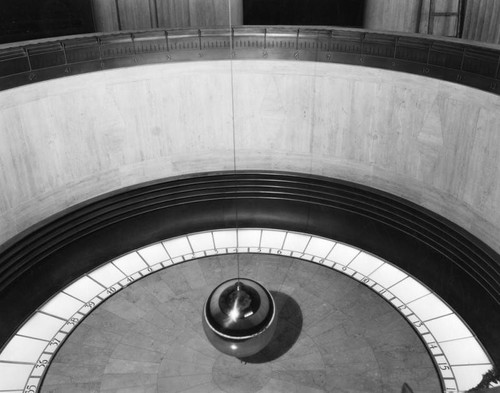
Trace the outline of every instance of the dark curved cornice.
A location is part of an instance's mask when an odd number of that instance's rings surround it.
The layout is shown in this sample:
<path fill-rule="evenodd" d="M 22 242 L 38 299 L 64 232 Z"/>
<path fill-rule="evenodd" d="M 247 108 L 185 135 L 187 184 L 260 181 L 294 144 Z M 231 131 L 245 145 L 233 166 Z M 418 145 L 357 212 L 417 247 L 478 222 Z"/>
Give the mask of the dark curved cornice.
<path fill-rule="evenodd" d="M 198 175 L 141 185 L 93 200 L 60 215 L 4 248 L 0 254 L 0 342 L 4 342 L 39 304 L 86 272 L 115 257 L 131 250 L 160 240 L 193 232 L 218 228 L 247 227 L 267 227 L 299 231 L 326 237 L 351 244 L 373 253 L 397 265 L 425 283 L 463 317 L 486 347 L 497 364 L 500 360 L 500 271 L 500 257 L 480 241 L 441 217 L 404 200 L 370 188 L 338 180 L 285 173 L 251 172 L 233 172 Z"/>
<path fill-rule="evenodd" d="M 413 34 L 382 33 L 363 30 L 325 27 L 245 26 L 232 28 L 232 41 L 229 28 L 157 30 L 86 35 L 12 44 L 0 46 L 0 90 L 6 89 L 61 77 L 103 70 L 149 64 L 202 60 L 216 60 L 229 59 L 230 51 L 234 59 L 271 59 L 349 64 L 398 71 L 445 80 L 497 94 L 500 94 L 500 47 L 492 45 Z M 233 42 L 232 52 L 228 49 Z"/>

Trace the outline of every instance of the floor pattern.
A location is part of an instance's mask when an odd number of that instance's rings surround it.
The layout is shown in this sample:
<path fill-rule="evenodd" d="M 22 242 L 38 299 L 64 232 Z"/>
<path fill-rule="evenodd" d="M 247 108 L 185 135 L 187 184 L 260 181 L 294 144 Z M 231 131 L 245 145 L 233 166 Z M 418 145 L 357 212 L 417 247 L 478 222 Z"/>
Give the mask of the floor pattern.
<path fill-rule="evenodd" d="M 236 275 L 236 255 L 213 256 L 176 265 L 150 275 L 132 284 L 105 301 L 78 326 L 60 349 L 49 368 L 41 389 L 41 393 L 148 393 L 181 392 L 185 393 L 258 392 L 316 393 L 323 392 L 355 393 L 364 392 L 399 393 L 404 382 L 408 383 L 416 393 L 441 392 L 439 378 L 432 361 L 420 339 L 409 324 L 390 304 L 364 285 L 332 269 L 291 258 L 268 255 L 240 254 L 241 276 L 259 281 L 271 291 L 276 300 L 278 312 L 278 327 L 274 340 L 262 352 L 242 361 L 219 353 L 206 341 L 201 324 L 202 307 L 211 290 L 220 283 Z"/>

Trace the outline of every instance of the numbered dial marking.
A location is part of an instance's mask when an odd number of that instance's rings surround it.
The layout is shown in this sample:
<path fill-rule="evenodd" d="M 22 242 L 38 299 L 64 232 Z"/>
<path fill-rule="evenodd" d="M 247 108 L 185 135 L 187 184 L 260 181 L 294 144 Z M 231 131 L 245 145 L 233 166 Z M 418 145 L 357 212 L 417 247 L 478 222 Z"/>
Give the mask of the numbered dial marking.
<path fill-rule="evenodd" d="M 492 367 L 491 359 L 473 333 L 456 313 L 443 301 L 423 284 L 392 264 L 355 247 L 328 239 L 302 233 L 271 229 L 250 228 L 217 230 L 191 234 L 155 243 L 121 256 L 84 275 L 54 296 L 35 312 L 10 340 L 0 354 L 0 392 L 36 393 L 55 353 L 75 327 L 98 305 L 117 292 L 145 276 L 178 263 L 213 255 L 237 253 L 259 253 L 288 256 L 319 264 L 349 276 L 376 292 L 400 312 L 409 322 L 423 339 L 441 376 L 444 392 L 455 392 L 467 390 L 477 385 L 485 372 Z"/>

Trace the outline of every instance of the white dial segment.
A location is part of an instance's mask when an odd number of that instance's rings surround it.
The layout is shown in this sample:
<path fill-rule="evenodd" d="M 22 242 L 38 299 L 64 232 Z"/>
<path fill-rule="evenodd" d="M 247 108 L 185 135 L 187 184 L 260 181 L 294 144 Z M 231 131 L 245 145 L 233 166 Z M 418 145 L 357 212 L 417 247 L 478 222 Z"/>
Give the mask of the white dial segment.
<path fill-rule="evenodd" d="M 312 237 L 307 246 L 304 253 L 311 255 L 321 258 L 326 258 L 336 244 L 335 242 L 325 239 L 314 237 Z"/>
<path fill-rule="evenodd" d="M 8 390 L 12 390 L 17 392 L 24 391 L 27 381 L 33 369 L 33 365 L 15 364 L 2 362 L 0 365 L 0 391 Z"/>
<path fill-rule="evenodd" d="M 334 247 L 331 251 L 327 258 L 332 261 L 343 265 L 347 265 L 353 260 L 356 255 L 360 253 L 360 250 L 354 247 L 340 243 L 336 243 Z"/>
<path fill-rule="evenodd" d="M 139 254 L 150 267 L 154 265 L 165 261 L 169 259 L 169 257 L 164 247 L 161 243 L 157 243 L 144 248 L 138 251 Z"/>
<path fill-rule="evenodd" d="M 192 254 L 193 252 L 187 239 L 187 237 L 182 237 L 173 239 L 163 242 L 163 246 L 164 245 L 167 252 L 172 259 L 181 257 L 185 255 Z"/>
<path fill-rule="evenodd" d="M 48 342 L 43 340 L 39 340 L 27 337 L 17 335 L 12 338 L 0 355 L 0 361 L 4 361 L 32 363 L 34 364 L 38 359 L 39 355 L 47 346 Z"/>
<path fill-rule="evenodd" d="M 64 292 L 86 303 L 92 299 L 96 296 L 101 292 L 107 288 L 99 284 L 95 281 L 84 275 L 82 278 L 76 281 L 64 290 Z"/>
<path fill-rule="evenodd" d="M 458 386 L 477 386 L 478 383 L 481 382 L 482 376 L 492 368 L 491 364 L 479 365 L 457 366 L 453 366 L 452 369 Z"/>
<path fill-rule="evenodd" d="M 138 253 L 134 252 L 125 255 L 117 259 L 112 262 L 115 266 L 127 276 L 129 276 L 143 269 L 149 267 L 140 256 Z"/>
<path fill-rule="evenodd" d="M 285 240 L 286 232 L 281 231 L 263 230 L 260 243 L 260 248 L 273 248 L 282 249 Z M 256 247 L 255 243 L 248 246 L 249 247 Z M 240 247 L 243 245 L 239 244 L 239 246 Z"/>
<path fill-rule="evenodd" d="M 307 234 L 271 229 L 245 228 L 208 231 L 165 240 L 128 253 L 96 269 L 77 280 L 47 302 L 22 326 L 0 354 L 0 392 L 14 391 L 36 393 L 41 379 L 56 350 L 83 318 L 105 299 L 144 276 L 177 263 L 208 255 L 253 252 L 290 256 L 320 264 L 349 276 L 370 288 L 391 303 L 423 338 L 441 376 L 443 385 L 450 392 L 470 389 L 480 381 L 482 374 L 492 367 L 488 356 L 473 334 L 457 315 L 441 299 L 422 284 L 395 266 L 371 254 L 349 245 Z M 20 360 L 31 364 L 19 364 Z"/>
<path fill-rule="evenodd" d="M 368 276 L 380 267 L 384 262 L 378 258 L 364 252 L 360 252 L 348 265 L 351 269 L 355 270 L 363 275 Z"/>
<path fill-rule="evenodd" d="M 406 278 L 407 274 L 402 271 L 394 266 L 387 263 L 380 266 L 377 270 L 370 274 L 370 278 L 378 283 L 385 288 L 389 288 Z"/>
<path fill-rule="evenodd" d="M 262 231 L 254 229 L 239 229 L 237 233 L 238 240 L 237 247 L 244 248 L 254 247 L 255 248 L 261 248 L 261 239 Z M 234 243 L 233 245 L 228 247 L 235 247 Z"/>
<path fill-rule="evenodd" d="M 434 294 L 430 293 L 418 299 L 413 301 L 408 304 L 409 308 L 416 314 L 424 321 L 447 315 L 452 313 L 452 310 Z"/>
<path fill-rule="evenodd" d="M 107 288 L 113 285 L 117 282 L 127 277 L 115 266 L 111 263 L 108 263 L 90 273 L 88 276 L 93 279 L 98 283 Z"/>
<path fill-rule="evenodd" d="M 288 232 L 283 246 L 284 250 L 294 251 L 298 253 L 304 253 L 306 248 L 308 244 L 311 239 L 311 236 L 296 233 Z"/>
<path fill-rule="evenodd" d="M 411 277 L 407 277 L 400 281 L 389 288 L 391 292 L 405 303 L 408 303 L 426 295 L 430 293 L 430 292 L 427 288 Z"/>
<path fill-rule="evenodd" d="M 429 329 L 433 334 L 437 341 L 446 341 L 458 339 L 472 336 L 472 333 L 456 314 L 451 314 L 425 322 Z"/>
<path fill-rule="evenodd" d="M 63 319 L 68 319 L 76 313 L 84 304 L 82 301 L 70 296 L 63 292 L 61 292 L 55 296 L 43 306 L 42 305 L 41 311 L 45 312 L 45 313 L 59 317 Z"/>
<path fill-rule="evenodd" d="M 36 312 L 19 330 L 17 333 L 18 334 L 23 336 L 36 338 L 48 341 L 52 339 L 67 322 L 67 321 L 62 319 L 47 315 L 40 312 Z"/>
<path fill-rule="evenodd" d="M 222 250 L 228 248 L 234 247 L 237 242 L 237 232 L 234 230 L 222 230 L 218 231 L 213 231 L 213 235 L 215 247 Z"/>
<path fill-rule="evenodd" d="M 214 249 L 214 244 L 213 237 L 211 233 L 202 233 L 200 234 L 188 235 L 189 242 L 194 252 L 201 252 Z"/>
<path fill-rule="evenodd" d="M 443 351 L 447 354 L 447 358 L 451 365 L 453 365 L 487 364 L 489 361 L 482 348 L 474 337 L 469 337 L 445 342 L 440 344 Z"/>

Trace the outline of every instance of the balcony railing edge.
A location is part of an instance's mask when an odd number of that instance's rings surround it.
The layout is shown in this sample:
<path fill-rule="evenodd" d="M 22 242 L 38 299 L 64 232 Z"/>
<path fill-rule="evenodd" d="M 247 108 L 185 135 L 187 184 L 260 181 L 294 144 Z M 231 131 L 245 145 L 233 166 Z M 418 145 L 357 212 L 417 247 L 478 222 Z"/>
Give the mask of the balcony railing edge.
<path fill-rule="evenodd" d="M 236 26 L 231 29 L 223 28 L 148 30 L 87 34 L 0 45 L 0 91 L 37 82 L 95 71 L 149 64 L 203 60 L 226 60 L 230 58 L 251 60 L 262 59 L 301 61 L 312 61 L 347 64 L 391 70 L 435 78 L 475 88 L 495 94 L 500 94 L 500 46 L 418 34 L 408 34 L 316 26 Z"/>

